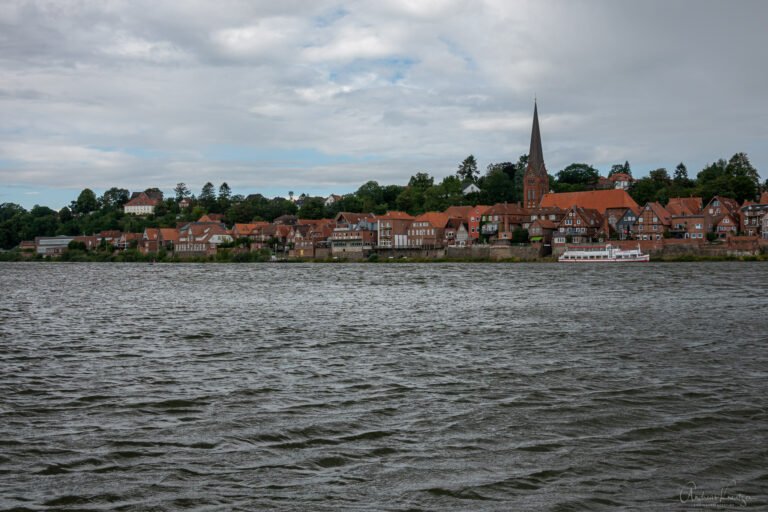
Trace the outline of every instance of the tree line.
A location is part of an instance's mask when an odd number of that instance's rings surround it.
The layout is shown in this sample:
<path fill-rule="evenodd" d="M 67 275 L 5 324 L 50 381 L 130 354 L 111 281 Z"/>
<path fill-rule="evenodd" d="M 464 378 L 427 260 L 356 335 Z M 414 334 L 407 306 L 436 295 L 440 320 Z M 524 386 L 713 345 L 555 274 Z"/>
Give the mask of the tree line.
<path fill-rule="evenodd" d="M 454 173 L 437 182 L 428 172 L 416 172 L 405 185 L 381 185 L 375 181 L 367 181 L 354 192 L 343 196 L 332 204 L 326 206 L 325 198 L 289 192 L 289 198 L 280 197 L 268 198 L 260 194 L 236 195 L 225 181 L 217 188 L 208 181 L 196 196 L 184 182 L 176 185 L 173 196 L 163 199 L 153 215 L 144 217 L 123 214 L 123 207 L 131 198 L 128 189 L 113 187 L 98 196 L 90 189 L 84 189 L 70 205 L 57 211 L 45 206 L 35 205 L 30 211 L 14 203 L 0 203 L 0 249 L 10 249 L 23 240 L 31 240 L 38 236 L 94 234 L 103 231 L 141 232 L 148 227 L 174 227 L 181 223 L 193 221 L 208 213 L 221 214 L 228 225 L 256 220 L 272 221 L 281 215 L 294 215 L 308 219 L 333 218 L 339 211 L 384 213 L 389 210 L 400 210 L 415 215 L 428 211 L 442 211 L 451 206 L 521 202 L 523 195 L 523 177 L 527 164 L 527 155 L 521 155 L 516 162 L 490 163 L 481 175 L 474 155 L 469 155 L 458 166 Z M 628 192 L 639 205 L 654 200 L 665 204 L 670 197 L 701 196 L 705 203 L 715 195 L 727 196 L 740 201 L 755 200 L 762 190 L 768 190 L 768 180 L 761 186 L 758 173 L 744 153 L 737 153 L 728 160 L 721 159 L 704 167 L 694 178 L 690 178 L 685 164 L 680 163 L 671 174 L 664 168 L 654 169 L 648 175 L 634 182 Z M 574 162 L 550 177 L 550 188 L 555 192 L 593 190 L 600 185 L 600 174 L 592 165 Z M 608 176 L 618 173 L 633 174 L 629 162 L 612 166 Z M 464 191 L 471 182 L 481 190 L 465 195 Z M 162 195 L 157 188 L 144 190 L 151 195 Z M 191 207 L 181 208 L 179 203 L 186 198 Z"/>

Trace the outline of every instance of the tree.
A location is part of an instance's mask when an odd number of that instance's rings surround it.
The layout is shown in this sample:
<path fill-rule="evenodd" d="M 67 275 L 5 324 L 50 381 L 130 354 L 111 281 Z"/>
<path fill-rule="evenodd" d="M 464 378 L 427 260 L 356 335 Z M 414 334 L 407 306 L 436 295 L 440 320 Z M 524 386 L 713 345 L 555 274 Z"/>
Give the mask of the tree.
<path fill-rule="evenodd" d="M 104 192 L 99 201 L 102 209 L 117 209 L 122 208 L 124 204 L 128 202 L 130 195 L 129 191 L 123 188 L 113 187 Z"/>
<path fill-rule="evenodd" d="M 71 211 L 68 207 L 64 207 L 58 212 L 59 218 L 60 223 L 65 223 L 71 221 L 73 217 Z"/>
<path fill-rule="evenodd" d="M 355 194 L 362 204 L 362 211 L 367 212 L 371 212 L 377 209 L 377 207 L 383 203 L 383 191 L 379 184 L 375 181 L 368 181 L 359 188 L 355 193 Z M 382 206 L 386 209 L 386 205 Z"/>
<path fill-rule="evenodd" d="M 612 165 L 611 169 L 608 174 L 608 178 L 615 174 L 624 173 L 631 176 L 631 170 L 628 160 L 623 164 L 616 164 Z"/>
<path fill-rule="evenodd" d="M 759 189 L 759 174 L 755 168 L 752 165 L 746 153 L 741 152 L 733 155 L 726 166 L 726 172 L 734 177 L 746 177 L 752 181 L 756 190 Z"/>
<path fill-rule="evenodd" d="M 475 183 L 479 175 L 477 168 L 477 163 L 474 155 L 470 155 L 462 161 L 457 170 L 456 175 L 462 183 L 471 182 Z"/>
<path fill-rule="evenodd" d="M 688 174 L 686 166 L 681 162 L 676 166 L 674 174 L 674 181 L 682 183 L 683 182 L 687 182 L 689 178 L 688 179 Z"/>
<path fill-rule="evenodd" d="M 230 200 L 231 196 L 231 189 L 228 184 L 225 182 L 220 185 L 218 192 L 218 197 L 219 201 L 226 200 L 226 201 Z"/>
<path fill-rule="evenodd" d="M 230 208 L 231 204 L 231 189 L 228 184 L 225 182 L 220 185 L 218 192 L 218 199 L 217 197 L 218 208 L 220 212 L 225 212 Z"/>
<path fill-rule="evenodd" d="M 430 177 L 428 173 L 423 172 L 419 172 L 410 178 L 408 185 L 410 187 L 418 188 L 424 190 L 434 185 L 434 178 Z"/>
<path fill-rule="evenodd" d="M 668 185 L 671 182 L 668 172 L 665 168 L 659 168 L 649 172 L 649 176 L 652 180 L 660 184 Z"/>
<path fill-rule="evenodd" d="M 202 188 L 199 198 L 199 201 L 202 206 L 209 211 L 216 206 L 216 199 L 214 191 L 214 186 L 211 182 L 207 182 Z"/>
<path fill-rule="evenodd" d="M 493 204 L 503 202 L 515 202 L 514 172 L 511 177 L 502 167 L 493 167 L 489 166 L 489 171 L 487 175 L 482 178 L 482 192 L 480 193 L 481 201 L 485 204 Z"/>
<path fill-rule="evenodd" d="M 298 217 L 304 219 L 323 219 L 325 206 L 323 197 L 307 197 L 298 211 Z"/>
<path fill-rule="evenodd" d="M 94 192 L 90 189 L 86 187 L 79 195 L 75 203 L 76 212 L 79 214 L 86 214 L 94 211 L 98 209 L 98 201 Z"/>
<path fill-rule="evenodd" d="M 599 178 L 599 172 L 593 166 L 583 163 L 572 163 L 556 174 L 557 182 L 573 185 L 578 185 L 587 188 L 593 187 L 596 185 Z"/>
<path fill-rule="evenodd" d="M 184 199 L 189 197 L 192 193 L 184 182 L 179 182 L 174 189 L 175 197 L 176 202 L 179 202 Z"/>

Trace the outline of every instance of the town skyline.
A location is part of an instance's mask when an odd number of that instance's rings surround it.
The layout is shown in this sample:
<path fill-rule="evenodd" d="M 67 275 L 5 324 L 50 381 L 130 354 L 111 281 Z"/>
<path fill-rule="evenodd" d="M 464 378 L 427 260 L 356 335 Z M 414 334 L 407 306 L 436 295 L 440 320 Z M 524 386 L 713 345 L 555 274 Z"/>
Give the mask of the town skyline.
<path fill-rule="evenodd" d="M 416 172 L 428 172 L 438 180 L 455 172 L 456 164 L 471 153 L 481 168 L 526 154 L 533 96 L 538 98 L 548 170 L 552 175 L 574 161 L 592 164 L 605 175 L 612 165 L 630 161 L 636 178 L 684 162 L 692 172 L 736 152 L 746 152 L 758 171 L 767 165 L 765 69 L 757 64 L 768 37 L 759 25 L 768 9 L 761 1 L 728 5 L 712 2 L 629 5 L 601 2 L 570 5 L 541 2 L 469 4 L 437 1 L 415 7 L 402 1 L 375 5 L 317 2 L 298 10 L 292 5 L 224 4 L 214 11 L 204 5 L 79 4 L 7 3 L 0 12 L 0 25 L 9 43 L 0 48 L 6 75 L 0 85 L 0 113 L 6 121 L 0 145 L 0 201 L 61 208 L 86 186 L 100 194 L 112 186 L 136 190 L 155 185 L 168 193 L 181 180 L 197 191 L 205 182 L 226 183 L 242 194 L 287 195 L 288 190 L 322 196 L 352 192 L 366 181 L 403 184 Z"/>

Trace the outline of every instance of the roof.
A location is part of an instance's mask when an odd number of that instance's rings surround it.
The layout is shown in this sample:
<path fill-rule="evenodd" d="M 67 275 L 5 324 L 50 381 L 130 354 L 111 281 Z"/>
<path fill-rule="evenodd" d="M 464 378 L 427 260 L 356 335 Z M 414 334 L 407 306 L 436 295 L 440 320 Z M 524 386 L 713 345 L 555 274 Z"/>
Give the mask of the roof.
<path fill-rule="evenodd" d="M 678 197 L 676 198 L 670 198 L 666 206 L 666 210 L 672 215 L 677 216 L 682 216 L 695 215 L 700 213 L 702 209 L 702 197 L 692 197 L 682 198 Z"/>
<path fill-rule="evenodd" d="M 174 242 L 179 242 L 179 230 L 172 228 L 159 228 L 160 236 L 160 240 L 167 242 L 169 241 Z"/>
<path fill-rule="evenodd" d="M 387 220 L 412 220 L 415 218 L 405 212 L 399 211 L 387 211 L 385 215 L 381 215 L 377 216 L 378 219 Z"/>
<path fill-rule="evenodd" d="M 760 204 L 768 204 L 768 191 L 766 191 L 761 194 L 759 201 Z"/>
<path fill-rule="evenodd" d="M 557 228 L 557 223 L 547 219 L 537 219 L 531 223 L 533 224 L 537 224 L 540 226 L 544 229 L 553 229 L 553 230 Z"/>
<path fill-rule="evenodd" d="M 526 210 L 522 208 L 519 204 L 515 203 L 497 203 L 486 210 L 482 215 L 527 215 Z"/>
<path fill-rule="evenodd" d="M 714 196 L 710 201 L 707 206 L 716 200 L 720 202 L 720 204 L 726 211 L 730 212 L 734 212 L 738 211 L 739 207 L 738 202 L 731 198 L 720 196 Z"/>
<path fill-rule="evenodd" d="M 666 224 L 670 222 L 671 216 L 669 211 L 663 207 L 660 203 L 656 202 L 650 202 L 646 204 L 645 208 L 649 208 L 660 220 L 662 223 Z"/>
<path fill-rule="evenodd" d="M 158 239 L 160 231 L 159 228 L 145 228 L 144 234 L 143 235 L 147 240 L 154 241 Z"/>
<path fill-rule="evenodd" d="M 156 206 L 160 200 L 154 199 L 149 196 L 145 193 L 141 191 L 136 197 L 125 203 L 124 207 L 143 206 Z"/>
<path fill-rule="evenodd" d="M 600 224 L 603 220 L 602 214 L 598 210 L 591 208 L 586 208 L 579 206 L 575 205 L 570 209 L 577 213 L 586 221 L 588 225 L 592 226 L 596 226 Z"/>
<path fill-rule="evenodd" d="M 420 215 L 414 219 L 414 222 L 428 222 L 432 226 L 436 228 L 443 228 L 447 225 L 449 220 L 449 216 L 442 212 L 427 212 L 421 215 Z"/>
<path fill-rule="evenodd" d="M 616 173 L 608 177 L 608 180 L 614 183 L 617 181 L 633 181 L 633 179 L 629 174 L 625 173 Z"/>
<path fill-rule="evenodd" d="M 369 213 L 343 212 L 339 212 L 335 218 L 336 223 L 358 224 L 361 220 L 369 218 L 373 216 Z"/>
<path fill-rule="evenodd" d="M 638 212 L 640 208 L 637 204 L 625 190 L 617 189 L 610 189 L 608 190 L 600 190 L 580 192 L 556 193 L 548 193 L 543 196 L 540 205 L 541 208 L 552 207 L 556 206 L 563 209 L 569 209 L 574 205 L 597 210 L 602 213 L 609 208 L 615 208 L 626 207 Z"/>
<path fill-rule="evenodd" d="M 223 215 L 219 214 L 206 214 L 208 215 L 204 215 L 196 222 L 201 223 L 221 223 L 223 219 Z"/>
<path fill-rule="evenodd" d="M 534 105 L 534 109 L 533 122 L 531 136 L 530 149 L 528 155 L 528 161 L 525 175 L 531 174 L 547 177 L 547 173 L 544 162 L 542 146 L 537 109 L 537 104 L 535 100 Z"/>
<path fill-rule="evenodd" d="M 451 217 L 461 218 L 468 219 L 471 213 L 475 208 L 471 206 L 451 206 L 445 210 L 444 214 L 445 213 Z"/>

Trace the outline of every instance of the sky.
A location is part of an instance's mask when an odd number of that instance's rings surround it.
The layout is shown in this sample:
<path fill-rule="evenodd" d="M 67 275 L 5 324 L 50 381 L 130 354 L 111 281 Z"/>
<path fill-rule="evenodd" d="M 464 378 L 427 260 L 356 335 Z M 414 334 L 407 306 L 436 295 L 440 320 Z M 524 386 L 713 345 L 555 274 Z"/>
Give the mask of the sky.
<path fill-rule="evenodd" d="M 662 166 L 671 171 L 682 160 L 693 177 L 705 164 L 745 151 L 764 180 L 768 175 L 768 68 L 766 64 L 768 1 L 648 0 L 561 1 L 460 0 L 267 0 L 0 0 L 0 201 L 63 208 L 88 186 L 99 194 L 113 186 L 135 190 L 156 186 L 169 193 L 181 181 L 197 194 L 206 182 L 229 184 L 234 193 L 275 195 L 349 193 L 371 179 L 383 184 L 405 184 L 415 172 L 427 172 L 439 179 L 454 172 L 465 157 L 473 153 L 481 169 L 494 162 L 514 161 L 528 150 L 534 98 L 538 103 L 545 161 L 551 175 L 573 162 L 588 162 L 607 174 L 611 165 L 628 160 L 636 177 Z"/>

